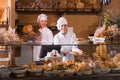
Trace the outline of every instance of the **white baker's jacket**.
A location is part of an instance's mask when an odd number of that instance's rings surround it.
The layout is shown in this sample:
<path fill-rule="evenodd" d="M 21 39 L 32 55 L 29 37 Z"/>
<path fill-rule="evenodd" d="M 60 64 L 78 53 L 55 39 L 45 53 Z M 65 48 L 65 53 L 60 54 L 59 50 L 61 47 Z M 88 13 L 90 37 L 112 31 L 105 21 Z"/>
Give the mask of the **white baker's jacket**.
<path fill-rule="evenodd" d="M 40 34 L 41 32 L 42 40 L 40 41 L 36 40 L 35 42 L 40 44 L 43 45 L 44 44 L 46 45 L 50 44 L 48 45 L 53 44 L 53 34 L 51 30 L 49 28 L 45 27 L 41 29 L 39 29 Z M 33 49 L 33 61 L 39 61 L 39 57 L 41 54 L 40 55 L 41 47 L 43 46 L 34 46 Z"/>
<path fill-rule="evenodd" d="M 56 45 L 60 44 L 60 45 L 64 45 L 63 46 L 61 46 L 61 51 L 66 50 L 70 52 L 72 51 L 79 52 L 80 50 L 80 48 L 79 50 L 77 46 L 72 46 L 68 45 L 70 46 L 65 45 L 65 47 L 64 44 L 70 44 L 74 43 L 74 42 L 76 38 L 76 36 L 74 32 L 68 31 L 66 35 L 64 35 L 60 32 L 55 35 L 54 38 L 54 44 Z"/>

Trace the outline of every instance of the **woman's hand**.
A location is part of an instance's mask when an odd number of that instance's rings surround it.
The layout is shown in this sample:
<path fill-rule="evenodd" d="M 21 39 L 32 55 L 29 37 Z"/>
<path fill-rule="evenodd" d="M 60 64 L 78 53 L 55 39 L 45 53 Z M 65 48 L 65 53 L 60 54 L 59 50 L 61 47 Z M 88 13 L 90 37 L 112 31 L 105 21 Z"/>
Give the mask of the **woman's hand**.
<path fill-rule="evenodd" d="M 66 56 L 67 53 L 68 55 L 69 51 L 68 50 L 65 50 L 61 51 L 64 56 Z"/>
<path fill-rule="evenodd" d="M 79 50 L 78 53 L 79 55 L 83 55 L 83 51 L 81 50 Z"/>
<path fill-rule="evenodd" d="M 34 38 L 37 40 L 41 41 L 42 39 L 42 37 L 40 36 L 35 36 Z"/>

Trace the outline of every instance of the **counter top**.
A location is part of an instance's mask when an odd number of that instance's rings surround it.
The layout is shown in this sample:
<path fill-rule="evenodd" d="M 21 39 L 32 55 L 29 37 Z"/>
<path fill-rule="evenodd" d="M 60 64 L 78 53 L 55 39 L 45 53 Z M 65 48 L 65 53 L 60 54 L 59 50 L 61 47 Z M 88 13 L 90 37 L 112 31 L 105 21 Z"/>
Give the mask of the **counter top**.
<path fill-rule="evenodd" d="M 27 78 L 8 78 L 4 79 L 6 78 L 2 79 L 2 77 L 0 80 L 120 80 L 120 74 L 107 74 L 105 75 L 87 75 L 73 76 L 69 76 L 55 77 L 35 77 L 29 78 L 31 77 Z"/>

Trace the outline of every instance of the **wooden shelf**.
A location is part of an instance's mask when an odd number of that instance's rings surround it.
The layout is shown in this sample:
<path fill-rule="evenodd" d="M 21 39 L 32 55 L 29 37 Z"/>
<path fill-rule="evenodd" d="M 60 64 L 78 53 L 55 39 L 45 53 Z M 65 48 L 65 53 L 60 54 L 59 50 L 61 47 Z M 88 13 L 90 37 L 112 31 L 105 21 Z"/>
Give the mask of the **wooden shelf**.
<path fill-rule="evenodd" d="M 39 12 L 48 13 L 59 13 L 57 14 L 62 13 L 75 13 L 73 14 L 77 13 L 82 14 L 87 14 L 85 13 L 90 14 L 96 14 L 100 12 L 102 10 L 100 9 L 90 9 L 92 8 L 88 9 L 32 9 L 22 8 L 18 8 L 17 7 L 16 12 L 21 13 L 41 13 Z"/>

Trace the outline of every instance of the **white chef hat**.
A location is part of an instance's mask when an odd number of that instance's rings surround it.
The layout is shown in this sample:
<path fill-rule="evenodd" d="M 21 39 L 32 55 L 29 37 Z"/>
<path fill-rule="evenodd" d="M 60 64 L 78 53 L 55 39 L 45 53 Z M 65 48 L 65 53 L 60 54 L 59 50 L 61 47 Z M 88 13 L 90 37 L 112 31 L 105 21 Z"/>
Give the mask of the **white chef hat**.
<path fill-rule="evenodd" d="M 60 30 L 60 29 L 63 24 L 68 24 L 67 20 L 63 17 L 60 17 L 57 21 L 57 25 L 56 25 L 58 30 Z"/>
<path fill-rule="evenodd" d="M 38 23 L 42 20 L 47 20 L 47 15 L 45 14 L 40 14 L 37 19 L 37 23 Z"/>

